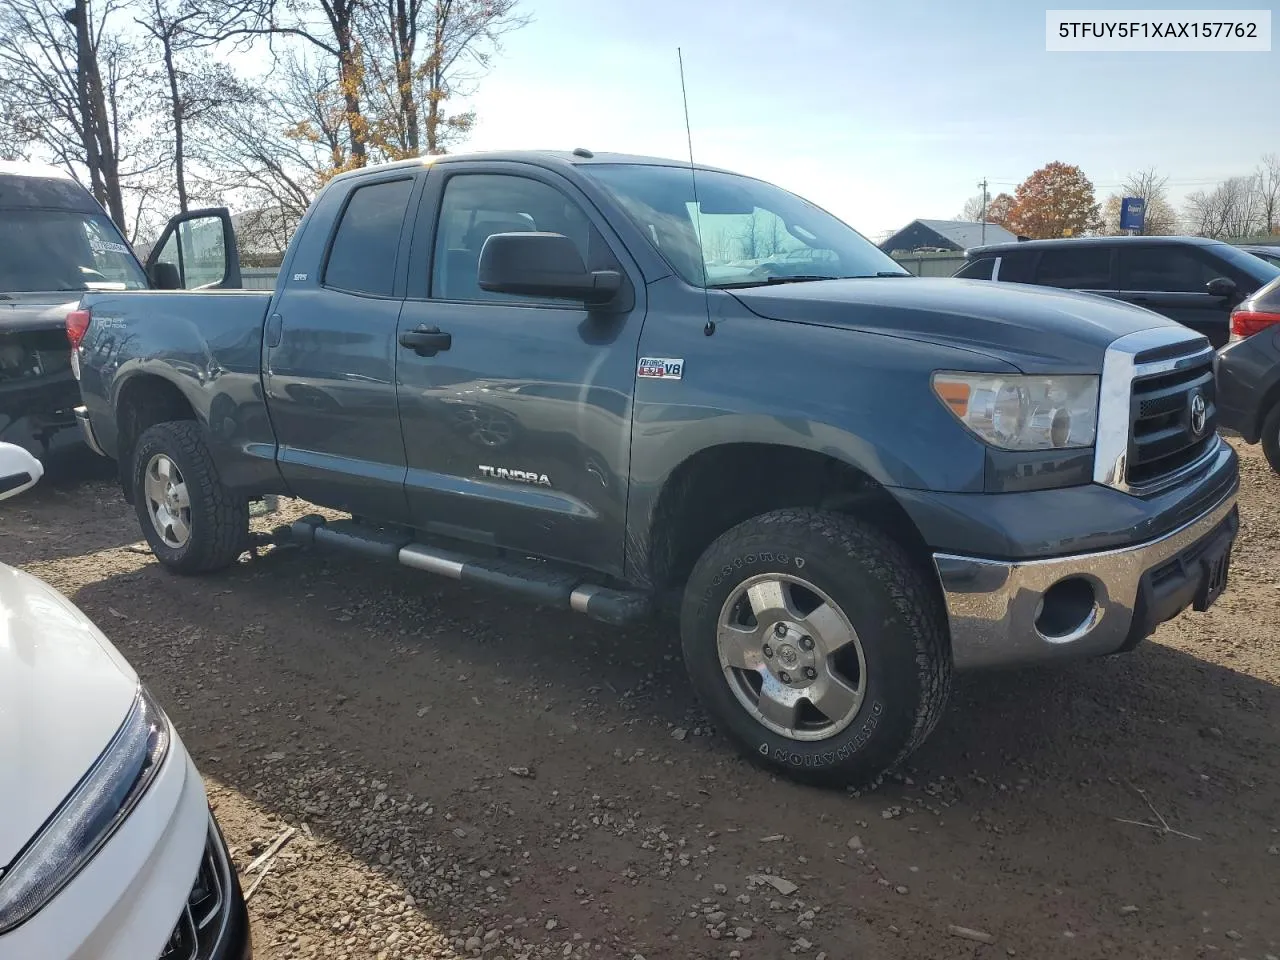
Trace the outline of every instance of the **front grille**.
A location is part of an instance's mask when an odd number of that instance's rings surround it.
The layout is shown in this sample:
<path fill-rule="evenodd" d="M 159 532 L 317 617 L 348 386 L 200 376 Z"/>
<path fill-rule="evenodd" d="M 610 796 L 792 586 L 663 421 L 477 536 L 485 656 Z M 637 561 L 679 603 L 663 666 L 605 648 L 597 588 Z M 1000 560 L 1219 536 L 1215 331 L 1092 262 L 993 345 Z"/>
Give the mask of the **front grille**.
<path fill-rule="evenodd" d="M 229 906 L 229 868 L 221 849 L 221 841 L 215 828 L 211 827 L 209 836 L 195 881 L 189 893 L 177 923 L 158 960 L 199 960 L 211 956 L 220 934 Z"/>
<path fill-rule="evenodd" d="M 1201 352 L 1174 362 L 1174 368 L 1144 374 L 1144 368 L 1169 367 L 1169 361 L 1136 365 L 1130 404 L 1130 440 L 1127 463 L 1126 480 L 1129 486 L 1138 490 L 1158 484 L 1201 460 L 1216 443 L 1216 413 L 1212 353 Z M 1194 428 L 1193 406 L 1197 405 L 1197 396 L 1204 404 L 1204 423 L 1197 432 Z"/>
<path fill-rule="evenodd" d="M 1212 460 L 1221 443 L 1216 434 L 1216 413 L 1213 368 L 1214 352 L 1207 339 L 1185 328 L 1169 325 L 1145 329 L 1119 337 L 1106 348 L 1101 371 L 1093 481 L 1139 496 L 1147 496 L 1178 484 Z M 1204 423 L 1199 432 L 1192 428 L 1193 404 L 1198 408 L 1203 401 Z"/>

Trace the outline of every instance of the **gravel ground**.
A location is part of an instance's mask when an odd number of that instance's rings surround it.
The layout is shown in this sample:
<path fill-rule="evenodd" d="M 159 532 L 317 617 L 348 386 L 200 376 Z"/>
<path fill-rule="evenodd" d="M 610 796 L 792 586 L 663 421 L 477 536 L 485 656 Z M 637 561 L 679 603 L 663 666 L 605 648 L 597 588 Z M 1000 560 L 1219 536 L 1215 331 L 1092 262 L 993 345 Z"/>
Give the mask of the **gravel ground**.
<path fill-rule="evenodd" d="M 0 556 L 59 587 L 109 634 L 166 706 L 203 773 L 251 902 L 257 958 L 761 958 L 798 957 L 1269 958 L 1280 956 L 1280 580 L 1277 481 L 1255 450 L 1243 447 L 1242 527 L 1228 592 L 1207 615 L 1185 614 L 1132 654 L 1059 669 L 962 677 L 943 724 L 900 776 L 866 795 L 801 787 L 743 764 L 700 714 L 683 674 L 673 630 L 614 630 L 569 614 L 537 610 L 418 573 L 326 552 L 274 551 L 218 576 L 189 580 L 164 573 L 141 544 L 134 515 L 107 480 L 52 483 L 2 507 Z M 263 868 L 246 869 L 289 828 L 295 831 Z M 285 517 L 311 509 L 287 503 Z"/>

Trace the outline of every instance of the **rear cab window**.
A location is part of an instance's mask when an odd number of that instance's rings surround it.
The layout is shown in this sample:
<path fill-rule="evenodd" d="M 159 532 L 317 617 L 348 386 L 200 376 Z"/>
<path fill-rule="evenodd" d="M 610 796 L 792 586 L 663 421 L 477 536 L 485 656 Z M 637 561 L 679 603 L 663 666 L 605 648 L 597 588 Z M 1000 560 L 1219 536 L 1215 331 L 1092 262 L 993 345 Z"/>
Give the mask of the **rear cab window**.
<path fill-rule="evenodd" d="M 332 241 L 326 263 L 322 282 L 327 287 L 368 296 L 391 297 L 394 291 L 397 259 L 403 225 L 414 180 L 410 177 L 362 185 L 354 189 L 348 199 Z"/>
<path fill-rule="evenodd" d="M 0 292 L 113 291 L 146 289 L 148 282 L 140 264 L 114 224 L 81 187 L 68 179 L 0 174 Z"/>

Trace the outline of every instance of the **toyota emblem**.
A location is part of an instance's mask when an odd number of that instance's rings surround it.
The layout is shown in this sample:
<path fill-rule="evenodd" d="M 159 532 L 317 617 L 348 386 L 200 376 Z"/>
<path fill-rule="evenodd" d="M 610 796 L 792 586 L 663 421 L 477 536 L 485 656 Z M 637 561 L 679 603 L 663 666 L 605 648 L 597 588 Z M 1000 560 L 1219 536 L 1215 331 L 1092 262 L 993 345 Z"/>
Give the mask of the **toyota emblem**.
<path fill-rule="evenodd" d="M 1207 415 L 1207 405 L 1202 393 L 1198 392 L 1192 394 L 1190 401 L 1190 428 L 1194 437 L 1200 437 L 1205 431 Z"/>

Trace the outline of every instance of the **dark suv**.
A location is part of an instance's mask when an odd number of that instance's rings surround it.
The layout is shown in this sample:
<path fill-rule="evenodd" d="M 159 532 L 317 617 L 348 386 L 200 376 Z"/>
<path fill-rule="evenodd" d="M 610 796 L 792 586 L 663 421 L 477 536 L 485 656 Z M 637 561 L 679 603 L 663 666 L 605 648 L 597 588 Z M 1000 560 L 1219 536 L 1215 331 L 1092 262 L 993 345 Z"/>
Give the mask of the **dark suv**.
<path fill-rule="evenodd" d="M 1100 294 L 1149 308 L 1207 336 L 1215 348 L 1223 346 L 1229 338 L 1229 315 L 1235 306 L 1280 273 L 1277 266 L 1222 241 L 1193 237 L 1131 237 L 1127 236 L 1030 241 L 988 245 L 966 250 L 966 262 L 954 277 L 1028 283 Z"/>

